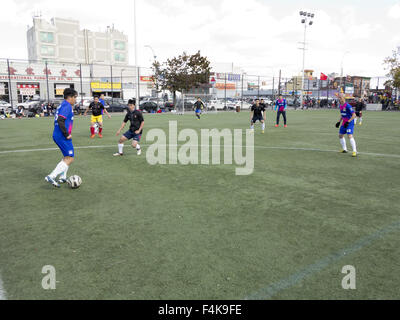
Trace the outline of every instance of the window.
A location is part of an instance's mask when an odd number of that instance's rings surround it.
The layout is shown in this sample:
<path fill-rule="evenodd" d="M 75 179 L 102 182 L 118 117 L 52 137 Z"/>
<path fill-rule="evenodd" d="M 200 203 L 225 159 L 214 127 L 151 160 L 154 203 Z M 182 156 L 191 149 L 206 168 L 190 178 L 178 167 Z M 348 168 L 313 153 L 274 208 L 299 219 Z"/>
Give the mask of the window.
<path fill-rule="evenodd" d="M 115 57 L 114 55 L 115 61 L 120 62 L 125 62 L 125 54 L 121 53 L 115 53 Z"/>
<path fill-rule="evenodd" d="M 55 54 L 55 48 L 51 46 L 41 46 L 41 55 L 50 56 L 54 56 Z"/>
<path fill-rule="evenodd" d="M 126 45 L 125 42 L 121 41 L 114 41 L 114 48 L 117 50 L 124 50 L 126 49 Z"/>
<path fill-rule="evenodd" d="M 48 43 L 54 43 L 54 35 L 53 33 L 45 32 L 40 32 L 40 38 L 41 42 Z"/>

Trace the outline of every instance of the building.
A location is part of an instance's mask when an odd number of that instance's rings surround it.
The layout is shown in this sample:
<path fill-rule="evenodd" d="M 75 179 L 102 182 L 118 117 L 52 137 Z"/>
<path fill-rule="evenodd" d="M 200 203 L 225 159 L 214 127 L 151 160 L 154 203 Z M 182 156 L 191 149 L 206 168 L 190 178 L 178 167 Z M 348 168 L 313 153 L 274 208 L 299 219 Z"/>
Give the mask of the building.
<path fill-rule="evenodd" d="M 117 66 L 93 64 L 74 64 L 40 61 L 35 62 L 18 60 L 8 60 L 0 59 L 0 100 L 10 101 L 15 106 L 29 99 L 38 98 L 45 101 L 63 98 L 63 91 L 67 88 L 73 88 L 84 97 L 92 97 L 93 95 L 102 93 L 109 97 L 129 99 L 136 96 L 136 91 L 137 83 L 140 82 L 140 96 L 150 96 L 155 87 L 149 70 L 141 70 L 138 76 L 136 67 L 130 66 Z"/>
<path fill-rule="evenodd" d="M 37 16 L 33 18 L 33 25 L 27 32 L 28 56 L 30 61 L 43 61 L 85 64 L 100 63 L 114 65 L 129 65 L 128 37 L 113 27 L 107 27 L 107 32 L 95 32 L 85 29 L 81 30 L 79 21 L 59 18 L 53 18 L 50 23 Z"/>

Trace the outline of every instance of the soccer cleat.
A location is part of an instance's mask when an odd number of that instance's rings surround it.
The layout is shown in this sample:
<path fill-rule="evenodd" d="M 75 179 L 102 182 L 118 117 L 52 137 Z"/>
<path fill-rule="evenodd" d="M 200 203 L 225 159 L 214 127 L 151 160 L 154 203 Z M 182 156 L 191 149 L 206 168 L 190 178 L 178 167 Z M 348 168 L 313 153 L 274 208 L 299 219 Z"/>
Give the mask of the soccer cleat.
<path fill-rule="evenodd" d="M 362 126 L 362 123 L 359 123 L 359 126 Z"/>
<path fill-rule="evenodd" d="M 357 152 L 353 152 L 352 154 L 352 158 L 353 156 L 354 158 L 358 156 L 358 153 Z"/>
<path fill-rule="evenodd" d="M 117 157 L 125 155 L 120 153 L 116 153 L 112 155 L 115 157 Z"/>
<path fill-rule="evenodd" d="M 67 179 L 62 178 L 61 177 L 58 181 L 59 184 L 63 184 L 67 183 Z"/>
<path fill-rule="evenodd" d="M 97 135 L 100 137 L 98 138 L 103 138 L 103 135 L 101 134 Z"/>
<path fill-rule="evenodd" d="M 94 139 L 95 137 L 95 135 L 91 135 L 91 137 L 89 138 Z"/>
<path fill-rule="evenodd" d="M 341 150 L 339 153 L 347 154 L 349 152 L 346 150 Z"/>
<path fill-rule="evenodd" d="M 53 185 L 54 187 L 59 188 L 60 188 L 60 185 L 53 179 L 49 176 L 48 175 L 45 179 L 45 181 Z"/>
<path fill-rule="evenodd" d="M 266 131 L 262 130 L 262 134 L 265 134 L 265 132 Z"/>
<path fill-rule="evenodd" d="M 280 125 L 275 125 L 276 128 L 280 127 L 278 126 Z"/>
<path fill-rule="evenodd" d="M 284 128 L 287 128 L 287 125 L 284 125 Z"/>
<path fill-rule="evenodd" d="M 138 151 L 137 149 L 137 154 L 139 157 L 142 153 L 142 150 L 140 149 Z"/>

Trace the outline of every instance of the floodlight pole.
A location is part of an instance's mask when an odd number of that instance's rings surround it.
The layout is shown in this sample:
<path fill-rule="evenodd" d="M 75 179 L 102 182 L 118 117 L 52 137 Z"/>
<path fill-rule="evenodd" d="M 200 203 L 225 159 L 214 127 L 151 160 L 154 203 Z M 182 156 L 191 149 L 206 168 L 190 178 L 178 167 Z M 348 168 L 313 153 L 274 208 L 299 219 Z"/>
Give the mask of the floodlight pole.
<path fill-rule="evenodd" d="M 304 40 L 303 45 L 304 43 L 303 52 L 303 56 L 302 75 L 302 83 L 301 90 L 300 105 L 302 109 L 303 107 L 304 97 L 304 93 L 305 75 L 305 60 L 306 42 L 306 35 L 307 27 L 307 23 L 308 22 L 304 23 Z"/>

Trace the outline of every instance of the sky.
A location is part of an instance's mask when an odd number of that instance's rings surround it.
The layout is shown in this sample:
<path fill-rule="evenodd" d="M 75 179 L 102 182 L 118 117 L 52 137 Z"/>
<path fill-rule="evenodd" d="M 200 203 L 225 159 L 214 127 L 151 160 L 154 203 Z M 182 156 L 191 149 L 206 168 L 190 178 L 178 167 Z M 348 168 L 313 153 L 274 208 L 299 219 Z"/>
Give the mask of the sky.
<path fill-rule="evenodd" d="M 400 45 L 400 0 L 338 0 L 334 1 L 316 0 L 241 0 L 137 0 L 138 63 L 144 67 L 149 67 L 153 58 L 152 51 L 144 46 L 151 45 L 160 62 L 184 52 L 194 53 L 199 50 L 213 62 L 239 67 L 249 74 L 268 76 L 277 75 L 280 69 L 285 78 L 301 72 L 303 53 L 299 49 L 303 40 L 304 30 L 299 13 L 302 10 L 315 13 L 314 25 L 307 29 L 306 69 L 314 69 L 316 74 L 336 72 L 340 74 L 342 61 L 345 75 L 375 76 L 383 76 L 387 73 L 383 66 L 383 59 Z M 2 18 L 0 22 L 0 31 L 2 42 L 0 57 L 9 58 L 27 59 L 26 31 L 32 24 L 33 12 L 41 12 L 43 18 L 49 20 L 53 17 L 70 18 L 80 21 L 81 27 L 96 31 L 105 31 L 107 27 L 113 25 L 128 35 L 130 43 L 130 63 L 134 64 L 134 45 L 133 0 L 98 0 L 94 1 L 82 0 L 7 0 L 2 3 Z M 229 70 L 217 70 L 224 73 Z"/>

